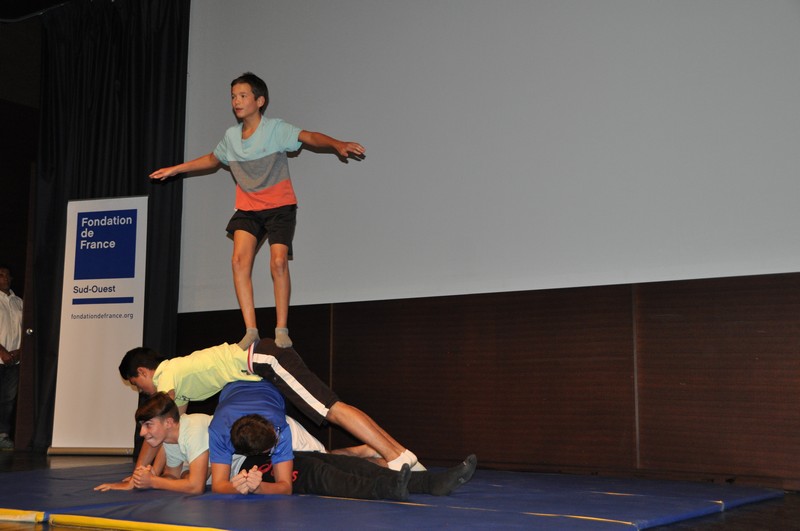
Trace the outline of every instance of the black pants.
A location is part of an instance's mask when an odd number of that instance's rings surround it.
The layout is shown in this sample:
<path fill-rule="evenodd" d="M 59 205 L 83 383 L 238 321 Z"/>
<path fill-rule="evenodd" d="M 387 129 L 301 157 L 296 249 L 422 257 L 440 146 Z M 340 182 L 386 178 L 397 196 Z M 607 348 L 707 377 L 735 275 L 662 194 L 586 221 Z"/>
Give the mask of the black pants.
<path fill-rule="evenodd" d="M 7 433 L 11 438 L 12 430 L 12 421 L 13 421 L 19 381 L 19 364 L 11 365 L 0 364 L 0 433 Z"/>
<path fill-rule="evenodd" d="M 396 483 L 398 472 L 377 465 L 365 459 L 351 456 L 313 452 L 294 452 L 294 467 L 295 477 L 292 492 L 300 494 L 312 494 L 362 499 L 377 499 L 392 498 L 392 490 Z M 408 486 L 410 492 L 425 492 L 424 472 L 412 473 Z M 247 470 L 255 465 L 263 468 L 268 457 L 262 455 L 248 457 L 240 468 Z M 266 471 L 263 475 L 263 481 L 274 482 L 274 477 Z"/>
<path fill-rule="evenodd" d="M 284 397 L 306 416 L 320 426 L 324 424 L 329 410 L 340 398 L 318 377 L 309 369 L 296 351 L 291 348 L 280 348 L 275 345 L 273 340 L 267 338 L 253 344 L 248 351 L 248 364 L 253 373 L 260 375 L 263 379 L 275 385 Z"/>

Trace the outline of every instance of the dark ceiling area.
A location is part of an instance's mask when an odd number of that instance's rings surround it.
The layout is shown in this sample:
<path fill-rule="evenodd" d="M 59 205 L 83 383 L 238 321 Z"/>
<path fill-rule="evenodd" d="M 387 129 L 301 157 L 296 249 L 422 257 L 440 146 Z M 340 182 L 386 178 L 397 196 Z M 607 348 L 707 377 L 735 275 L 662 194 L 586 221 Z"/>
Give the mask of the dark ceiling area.
<path fill-rule="evenodd" d="M 67 3 L 68 0 L 0 0 L 0 20 L 7 21 L 13 21 L 35 15 L 47 9 L 60 4 Z"/>

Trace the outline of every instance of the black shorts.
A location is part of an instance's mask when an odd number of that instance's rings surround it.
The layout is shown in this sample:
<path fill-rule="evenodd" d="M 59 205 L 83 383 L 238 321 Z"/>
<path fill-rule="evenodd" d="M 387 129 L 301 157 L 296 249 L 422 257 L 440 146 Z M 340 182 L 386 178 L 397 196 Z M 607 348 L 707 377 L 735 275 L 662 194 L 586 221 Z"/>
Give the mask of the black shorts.
<path fill-rule="evenodd" d="M 280 348 L 275 345 L 274 340 L 267 338 L 254 343 L 248 350 L 248 368 L 251 373 L 257 374 L 277 388 L 285 398 L 306 416 L 320 426 L 326 422 L 326 417 L 330 409 L 339 399 L 335 393 L 307 367 L 296 351 L 291 348 Z"/>
<path fill-rule="evenodd" d="M 283 244 L 289 248 L 288 254 L 290 258 L 293 254 L 292 243 L 295 230 L 297 205 L 287 205 L 278 208 L 260 211 L 253 211 L 237 210 L 229 221 L 225 231 L 232 235 L 236 231 L 241 230 L 253 235 L 259 243 L 266 236 L 270 244 Z"/>

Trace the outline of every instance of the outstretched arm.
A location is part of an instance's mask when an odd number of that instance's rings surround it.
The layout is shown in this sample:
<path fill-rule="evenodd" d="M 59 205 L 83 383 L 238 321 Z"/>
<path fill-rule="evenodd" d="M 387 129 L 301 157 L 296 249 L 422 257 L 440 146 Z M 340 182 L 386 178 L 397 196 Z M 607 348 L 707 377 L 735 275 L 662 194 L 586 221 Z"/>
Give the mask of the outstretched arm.
<path fill-rule="evenodd" d="M 153 469 L 157 475 L 165 467 L 165 455 L 161 445 L 154 448 L 146 444 L 142 448 L 139 455 L 132 475 L 119 482 L 113 483 L 104 483 L 93 488 L 97 491 L 120 490 L 131 490 L 135 488 L 134 481 L 134 473 L 142 468 Z"/>
<path fill-rule="evenodd" d="M 184 163 L 169 167 L 162 168 L 151 173 L 149 177 L 155 180 L 163 180 L 167 178 L 178 174 L 183 173 L 216 169 L 220 167 L 220 162 L 212 152 L 205 155 Z"/>
<path fill-rule="evenodd" d="M 341 141 L 321 133 L 302 130 L 297 138 L 302 142 L 311 146 L 319 148 L 333 148 L 341 157 L 346 158 L 352 156 L 359 159 L 365 157 L 365 148 L 358 143 Z"/>

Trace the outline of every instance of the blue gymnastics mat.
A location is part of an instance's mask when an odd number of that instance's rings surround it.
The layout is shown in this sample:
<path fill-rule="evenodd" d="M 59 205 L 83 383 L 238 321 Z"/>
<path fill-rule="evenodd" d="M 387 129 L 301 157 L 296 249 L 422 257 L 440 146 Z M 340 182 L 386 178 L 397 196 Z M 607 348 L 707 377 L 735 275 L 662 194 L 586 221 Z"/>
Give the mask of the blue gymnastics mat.
<path fill-rule="evenodd" d="M 105 529 L 164 529 L 197 528 L 242 531 L 272 527 L 280 529 L 350 529 L 357 528 L 382 529 L 447 527 L 461 529 L 483 529 L 487 527 L 583 530 L 608 530 L 643 529 L 716 513 L 742 505 L 782 497 L 780 490 L 700 483 L 556 474 L 543 474 L 478 470 L 470 482 L 450 496 L 412 495 L 409 502 L 371 501 L 315 496 L 257 496 L 205 494 L 196 497 L 155 490 L 95 492 L 92 488 L 100 483 L 117 481 L 131 472 L 131 465 L 98 466 L 2 473 L 0 484 L 0 520 L 39 521 L 53 524 Z"/>

